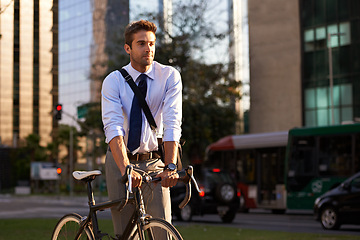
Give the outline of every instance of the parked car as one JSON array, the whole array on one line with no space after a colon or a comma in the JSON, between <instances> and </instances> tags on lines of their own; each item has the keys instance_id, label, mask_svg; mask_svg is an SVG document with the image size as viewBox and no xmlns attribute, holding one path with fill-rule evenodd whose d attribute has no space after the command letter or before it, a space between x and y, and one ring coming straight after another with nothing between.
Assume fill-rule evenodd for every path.
<instances>
[{"instance_id":1,"label":"parked car","mask_svg":"<svg viewBox=\"0 0 360 240\"><path fill-rule=\"evenodd\" d=\"M228 172L215 168L203 168L199 170L195 168L195 178L199 186L201 192L199 194L192 184L191 198L190 202L182 209L179 209L178 204L184 199L185 193L185 188L184 184L180 183L173 187L171 189L172 212L179 220L186 221L191 221L193 215L215 214L219 214L223 222L229 223L232 222L235 217L238 210L240 201L235 182L234 181Z\"/></svg>"},{"instance_id":2,"label":"parked car","mask_svg":"<svg viewBox=\"0 0 360 240\"><path fill-rule=\"evenodd\" d=\"M314 212L316 220L320 221L323 228L331 230L335 229L339 229L342 224L360 224L360 171L358 173L349 178L336 187L316 199L314 206Z\"/></svg>"}]
</instances>

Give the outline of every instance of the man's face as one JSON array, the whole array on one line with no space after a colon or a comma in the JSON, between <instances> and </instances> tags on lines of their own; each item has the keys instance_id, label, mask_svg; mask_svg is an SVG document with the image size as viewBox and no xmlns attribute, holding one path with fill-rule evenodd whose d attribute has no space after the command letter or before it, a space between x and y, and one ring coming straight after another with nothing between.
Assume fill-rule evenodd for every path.
<instances>
[{"instance_id":1,"label":"man's face","mask_svg":"<svg viewBox=\"0 0 360 240\"><path fill-rule=\"evenodd\" d=\"M125 48L126 52L130 55L130 60L132 65L134 69L138 70L140 72L144 72L149 68L153 61L155 53L155 42L156 38L154 33L150 31L141 30L133 35L133 39L131 48L129 45L125 44L124 48Z\"/></svg>"}]
</instances>

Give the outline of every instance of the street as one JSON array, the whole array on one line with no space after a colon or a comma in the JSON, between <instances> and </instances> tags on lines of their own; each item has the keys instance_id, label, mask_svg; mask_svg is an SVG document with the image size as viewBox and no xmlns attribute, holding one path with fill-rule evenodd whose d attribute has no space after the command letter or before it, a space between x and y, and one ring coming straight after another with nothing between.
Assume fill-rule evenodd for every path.
<instances>
[{"instance_id":1,"label":"street","mask_svg":"<svg viewBox=\"0 0 360 240\"><path fill-rule=\"evenodd\" d=\"M174 225L199 224L221 225L249 229L270 230L292 232L300 232L324 234L351 235L360 236L360 226L352 225L344 225L337 231L328 231L322 229L320 223L314 220L312 215L308 214L286 214L276 215L266 211L256 210L249 213L238 213L234 221L230 224L223 224L219 216L215 215L194 216L191 223L177 221L174 216ZM86 215L87 211L87 197L62 197L22 196L0 195L0 219L21 218L61 218L65 213L76 212L82 215ZM111 215L109 209L99 213L99 218L106 218L110 219ZM97 202L108 200L105 197L102 199L95 198Z\"/></svg>"},{"instance_id":2,"label":"street","mask_svg":"<svg viewBox=\"0 0 360 240\"><path fill-rule=\"evenodd\" d=\"M312 215L306 214L279 214L279 215L264 211L258 211L247 213L238 213L234 221L230 224L223 224L224 225L248 229L269 230L291 232L316 233L321 234L336 234L340 235L344 234L349 235L360 236L360 226L352 225L343 225L340 230L334 231L324 230L319 222L315 221ZM220 219L217 215L205 215L201 217L193 217L193 223L212 224L222 224Z\"/></svg>"}]
</instances>

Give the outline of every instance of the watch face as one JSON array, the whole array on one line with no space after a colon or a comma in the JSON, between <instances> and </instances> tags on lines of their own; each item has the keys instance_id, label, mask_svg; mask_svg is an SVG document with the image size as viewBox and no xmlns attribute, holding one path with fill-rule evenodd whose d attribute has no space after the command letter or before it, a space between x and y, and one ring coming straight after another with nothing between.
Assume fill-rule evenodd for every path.
<instances>
[{"instance_id":1,"label":"watch face","mask_svg":"<svg viewBox=\"0 0 360 240\"><path fill-rule=\"evenodd\" d=\"M177 167L176 166L174 163L172 163L168 164L165 168L166 169L168 169L172 171L176 170Z\"/></svg>"}]
</instances>

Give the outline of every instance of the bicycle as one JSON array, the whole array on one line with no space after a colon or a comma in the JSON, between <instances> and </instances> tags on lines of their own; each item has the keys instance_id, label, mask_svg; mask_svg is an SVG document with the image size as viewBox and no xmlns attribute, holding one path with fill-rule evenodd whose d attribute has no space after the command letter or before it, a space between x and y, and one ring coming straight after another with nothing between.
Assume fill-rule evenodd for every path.
<instances>
[{"instance_id":1,"label":"bicycle","mask_svg":"<svg viewBox=\"0 0 360 240\"><path fill-rule=\"evenodd\" d=\"M171 240L182 240L183 238L174 226L165 220L158 218L154 218L145 212L144 202L142 196L141 188L137 187L132 190L131 171L136 170L133 166L128 165L126 169L126 173L122 178L122 183L126 184L125 193L126 198L99 203L95 203L91 182L98 176L102 174L100 170L88 171L74 171L73 175L76 180L84 181L87 185L87 192L89 203L89 211L88 215L83 217L76 213L65 214L58 222L52 234L52 240L69 239L80 239L99 240L105 237L109 239L117 239L106 233L102 233L98 226L97 212L106 209L116 206L120 212L126 204L135 204L135 210L127 225L123 234L118 240L139 239L143 240L148 239L154 240L154 236L153 232L159 229L166 231ZM186 184L186 196L179 205L180 208L184 208L191 198L191 181L193 181L195 188L200 191L194 178L192 165L187 168L176 172L180 175L178 180ZM159 178L153 178L147 174L143 177L143 181L148 183L162 180ZM131 197L129 193L134 193Z\"/></svg>"}]
</instances>

